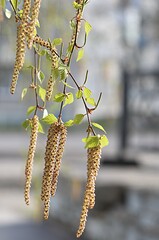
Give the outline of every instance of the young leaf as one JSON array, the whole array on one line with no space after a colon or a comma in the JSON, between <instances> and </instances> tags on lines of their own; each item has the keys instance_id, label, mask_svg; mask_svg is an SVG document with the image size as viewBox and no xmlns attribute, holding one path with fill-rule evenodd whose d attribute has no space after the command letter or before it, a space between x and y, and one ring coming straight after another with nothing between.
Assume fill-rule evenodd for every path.
<instances>
[{"instance_id":1,"label":"young leaf","mask_svg":"<svg viewBox=\"0 0 159 240\"><path fill-rule=\"evenodd\" d=\"M60 45L62 42L62 38L55 38L52 43L52 44L56 46L56 45Z\"/></svg>"},{"instance_id":2,"label":"young leaf","mask_svg":"<svg viewBox=\"0 0 159 240\"><path fill-rule=\"evenodd\" d=\"M105 129L99 124L94 122L93 121L92 125L97 128L101 130L106 133Z\"/></svg>"},{"instance_id":3,"label":"young leaf","mask_svg":"<svg viewBox=\"0 0 159 240\"><path fill-rule=\"evenodd\" d=\"M43 133L45 133L42 126L40 122L38 122L38 132L45 134Z\"/></svg>"},{"instance_id":4,"label":"young leaf","mask_svg":"<svg viewBox=\"0 0 159 240\"><path fill-rule=\"evenodd\" d=\"M77 62L83 58L84 54L84 48L81 48L78 52L77 61L76 59Z\"/></svg>"},{"instance_id":5,"label":"young leaf","mask_svg":"<svg viewBox=\"0 0 159 240\"><path fill-rule=\"evenodd\" d=\"M76 94L76 98L79 99L83 96L83 93L81 89L77 91Z\"/></svg>"},{"instance_id":6,"label":"young leaf","mask_svg":"<svg viewBox=\"0 0 159 240\"><path fill-rule=\"evenodd\" d=\"M36 108L36 106L30 106L27 110L27 115L30 115Z\"/></svg>"},{"instance_id":7,"label":"young leaf","mask_svg":"<svg viewBox=\"0 0 159 240\"><path fill-rule=\"evenodd\" d=\"M18 4L18 0L11 0L11 1L13 5L15 10L17 10Z\"/></svg>"},{"instance_id":8,"label":"young leaf","mask_svg":"<svg viewBox=\"0 0 159 240\"><path fill-rule=\"evenodd\" d=\"M0 3L0 4L4 10L6 4L6 0L1 0Z\"/></svg>"},{"instance_id":9,"label":"young leaf","mask_svg":"<svg viewBox=\"0 0 159 240\"><path fill-rule=\"evenodd\" d=\"M79 4L75 1L73 2L73 6L75 9L79 9L83 6L80 4Z\"/></svg>"},{"instance_id":10,"label":"young leaf","mask_svg":"<svg viewBox=\"0 0 159 240\"><path fill-rule=\"evenodd\" d=\"M66 79L68 75L68 71L67 71L66 67L64 68L59 68L60 78L60 80L65 80Z\"/></svg>"},{"instance_id":11,"label":"young leaf","mask_svg":"<svg viewBox=\"0 0 159 240\"><path fill-rule=\"evenodd\" d=\"M37 75L38 77L38 81L39 79L40 83L42 83L45 77L44 73L41 71L39 71Z\"/></svg>"},{"instance_id":12,"label":"young leaf","mask_svg":"<svg viewBox=\"0 0 159 240\"><path fill-rule=\"evenodd\" d=\"M92 30L92 27L86 20L85 24L84 28L85 26L85 32L88 37L89 32Z\"/></svg>"},{"instance_id":13,"label":"young leaf","mask_svg":"<svg viewBox=\"0 0 159 240\"><path fill-rule=\"evenodd\" d=\"M59 93L54 96L54 101L57 102L62 102L64 100L65 96L65 94L61 93Z\"/></svg>"},{"instance_id":14,"label":"young leaf","mask_svg":"<svg viewBox=\"0 0 159 240\"><path fill-rule=\"evenodd\" d=\"M25 96L27 92L27 88L24 88L22 91L21 95L21 99L22 101Z\"/></svg>"},{"instance_id":15,"label":"young leaf","mask_svg":"<svg viewBox=\"0 0 159 240\"><path fill-rule=\"evenodd\" d=\"M57 121L57 119L54 114L48 114L47 116L41 119L44 123L49 124L51 124Z\"/></svg>"},{"instance_id":16,"label":"young leaf","mask_svg":"<svg viewBox=\"0 0 159 240\"><path fill-rule=\"evenodd\" d=\"M69 127L73 126L74 122L74 120L70 120L66 122L63 124L67 127Z\"/></svg>"},{"instance_id":17,"label":"young leaf","mask_svg":"<svg viewBox=\"0 0 159 240\"><path fill-rule=\"evenodd\" d=\"M62 79L62 83L68 87L69 88L74 89L74 87L73 87L64 81Z\"/></svg>"},{"instance_id":18,"label":"young leaf","mask_svg":"<svg viewBox=\"0 0 159 240\"><path fill-rule=\"evenodd\" d=\"M103 134L100 138L100 143L102 148L108 145L109 143L109 142L108 138L104 135Z\"/></svg>"},{"instance_id":19,"label":"young leaf","mask_svg":"<svg viewBox=\"0 0 159 240\"><path fill-rule=\"evenodd\" d=\"M86 98L86 100L85 98L86 102L93 106L97 106L96 105L94 98Z\"/></svg>"},{"instance_id":20,"label":"young leaf","mask_svg":"<svg viewBox=\"0 0 159 240\"><path fill-rule=\"evenodd\" d=\"M82 121L85 115L83 114L79 114L75 115L74 121L73 119L74 124L80 124Z\"/></svg>"},{"instance_id":21,"label":"young leaf","mask_svg":"<svg viewBox=\"0 0 159 240\"><path fill-rule=\"evenodd\" d=\"M83 92L83 93L85 97L86 98L90 98L90 97L92 93L90 89L86 87L84 87Z\"/></svg>"},{"instance_id":22,"label":"young leaf","mask_svg":"<svg viewBox=\"0 0 159 240\"><path fill-rule=\"evenodd\" d=\"M30 123L29 119L26 119L22 124L22 125L25 129L26 131L30 125Z\"/></svg>"},{"instance_id":23,"label":"young leaf","mask_svg":"<svg viewBox=\"0 0 159 240\"><path fill-rule=\"evenodd\" d=\"M51 72L54 80L56 80L59 76L59 72L58 68L53 68Z\"/></svg>"},{"instance_id":24,"label":"young leaf","mask_svg":"<svg viewBox=\"0 0 159 240\"><path fill-rule=\"evenodd\" d=\"M38 90L39 97L43 100L41 101L45 102L46 90L40 86L39 87L39 92Z\"/></svg>"},{"instance_id":25,"label":"young leaf","mask_svg":"<svg viewBox=\"0 0 159 240\"><path fill-rule=\"evenodd\" d=\"M65 98L65 101L63 106L65 106L72 103L74 100L73 94L70 92L69 94L68 92Z\"/></svg>"},{"instance_id":26,"label":"young leaf","mask_svg":"<svg viewBox=\"0 0 159 240\"><path fill-rule=\"evenodd\" d=\"M98 146L100 143L99 137L97 136L89 136L91 137L83 138L82 140L85 144L85 148L92 148Z\"/></svg>"}]
</instances>

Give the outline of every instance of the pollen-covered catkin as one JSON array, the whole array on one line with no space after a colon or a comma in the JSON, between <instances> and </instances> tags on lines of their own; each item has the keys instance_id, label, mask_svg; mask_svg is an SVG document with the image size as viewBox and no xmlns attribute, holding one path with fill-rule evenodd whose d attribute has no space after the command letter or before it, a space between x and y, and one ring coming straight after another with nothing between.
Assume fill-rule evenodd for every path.
<instances>
[{"instance_id":1,"label":"pollen-covered catkin","mask_svg":"<svg viewBox=\"0 0 159 240\"><path fill-rule=\"evenodd\" d=\"M53 78L53 75L51 74L47 84L46 93L46 100L49 101L50 101L50 100L52 96L54 84L55 82Z\"/></svg>"},{"instance_id":2,"label":"pollen-covered catkin","mask_svg":"<svg viewBox=\"0 0 159 240\"><path fill-rule=\"evenodd\" d=\"M89 208L93 209L95 202L95 182L98 172L100 164L101 152L101 147L99 144L99 146L87 149L87 181L84 199L80 221L79 227L76 235L79 237L81 236L85 228L88 211Z\"/></svg>"},{"instance_id":3,"label":"pollen-covered catkin","mask_svg":"<svg viewBox=\"0 0 159 240\"><path fill-rule=\"evenodd\" d=\"M59 133L60 131L58 123L53 123L50 128L52 128L51 145L49 146L50 152L49 156L45 155L45 161L49 162L47 167L43 184L43 192L44 198L43 196L44 202L44 218L47 219L49 214L49 208L51 192L51 188L53 173L57 149L58 147L58 143ZM46 150L47 152L47 149ZM48 158L50 159L47 159Z\"/></svg>"},{"instance_id":4,"label":"pollen-covered catkin","mask_svg":"<svg viewBox=\"0 0 159 240\"><path fill-rule=\"evenodd\" d=\"M54 196L56 192L57 185L58 179L61 163L62 157L64 152L65 142L66 144L67 133L67 129L62 122L60 125L60 131L59 142L57 151L56 156L56 160L54 169L53 174L51 190L51 195Z\"/></svg>"},{"instance_id":5,"label":"pollen-covered catkin","mask_svg":"<svg viewBox=\"0 0 159 240\"><path fill-rule=\"evenodd\" d=\"M26 31L28 17L30 12L31 0L24 0L23 9L22 19L20 24L17 27L17 39L16 56L15 63L14 67L12 80L10 90L11 94L14 94L18 78L20 71L22 68L24 64L25 54L25 29Z\"/></svg>"},{"instance_id":6,"label":"pollen-covered catkin","mask_svg":"<svg viewBox=\"0 0 159 240\"><path fill-rule=\"evenodd\" d=\"M10 91L12 95L15 91L16 86L19 74L20 71L23 66L24 62L25 54L25 34L23 30L22 24L20 24L17 28L17 41L16 56L14 68L13 73L11 85L10 90Z\"/></svg>"},{"instance_id":7,"label":"pollen-covered catkin","mask_svg":"<svg viewBox=\"0 0 159 240\"><path fill-rule=\"evenodd\" d=\"M33 162L36 146L38 130L38 116L35 115L32 120L31 129L31 134L29 148L27 159L25 170L26 179L25 184L25 191L24 195L26 204L29 205L30 201L30 191L32 175Z\"/></svg>"},{"instance_id":8,"label":"pollen-covered catkin","mask_svg":"<svg viewBox=\"0 0 159 240\"><path fill-rule=\"evenodd\" d=\"M45 196L45 192L47 179L49 171L50 160L51 158L51 153L54 146L53 146L55 139L56 138L58 137L58 133L57 136L55 136L55 132L57 125L58 127L57 122L52 124L51 125L48 131L46 147L45 152L45 163L43 175L42 181L41 196L41 200L43 201Z\"/></svg>"},{"instance_id":9,"label":"pollen-covered catkin","mask_svg":"<svg viewBox=\"0 0 159 240\"><path fill-rule=\"evenodd\" d=\"M41 0L34 0L34 2L31 13L31 20L29 25L28 34L28 48L31 49L33 44L33 39L34 41L35 34L34 34L36 26L36 22L38 19L39 13L41 2Z\"/></svg>"}]
</instances>

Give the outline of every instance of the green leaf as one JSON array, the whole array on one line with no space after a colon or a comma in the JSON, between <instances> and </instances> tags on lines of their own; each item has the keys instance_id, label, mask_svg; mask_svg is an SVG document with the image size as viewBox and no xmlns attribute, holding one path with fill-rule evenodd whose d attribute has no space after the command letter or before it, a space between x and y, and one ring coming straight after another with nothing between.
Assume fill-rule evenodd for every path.
<instances>
[{"instance_id":1,"label":"green leaf","mask_svg":"<svg viewBox=\"0 0 159 240\"><path fill-rule=\"evenodd\" d=\"M22 91L21 95L21 99L22 101L25 96L27 92L27 88L24 88Z\"/></svg>"},{"instance_id":2,"label":"green leaf","mask_svg":"<svg viewBox=\"0 0 159 240\"><path fill-rule=\"evenodd\" d=\"M65 106L72 103L74 101L74 97L72 93L70 92L71 93L67 93L65 99L64 105L62 106Z\"/></svg>"},{"instance_id":3,"label":"green leaf","mask_svg":"<svg viewBox=\"0 0 159 240\"><path fill-rule=\"evenodd\" d=\"M85 115L83 114L79 114L75 115L75 117L73 121L74 121L74 124L80 124L82 121Z\"/></svg>"},{"instance_id":4,"label":"green leaf","mask_svg":"<svg viewBox=\"0 0 159 240\"><path fill-rule=\"evenodd\" d=\"M74 89L74 87L73 87L64 81L62 79L62 83L68 87L69 88Z\"/></svg>"},{"instance_id":5,"label":"green leaf","mask_svg":"<svg viewBox=\"0 0 159 240\"><path fill-rule=\"evenodd\" d=\"M59 67L60 79L61 80L65 80L68 76L68 71L66 67Z\"/></svg>"},{"instance_id":6,"label":"green leaf","mask_svg":"<svg viewBox=\"0 0 159 240\"><path fill-rule=\"evenodd\" d=\"M50 61L52 60L51 56L48 52L47 50L46 52L46 58L49 62Z\"/></svg>"},{"instance_id":7,"label":"green leaf","mask_svg":"<svg viewBox=\"0 0 159 240\"><path fill-rule=\"evenodd\" d=\"M40 23L38 19L36 19L36 21L35 26L40 28Z\"/></svg>"},{"instance_id":8,"label":"green leaf","mask_svg":"<svg viewBox=\"0 0 159 240\"><path fill-rule=\"evenodd\" d=\"M84 54L84 48L81 48L78 52L77 61L76 59L77 62L83 58Z\"/></svg>"},{"instance_id":9,"label":"green leaf","mask_svg":"<svg viewBox=\"0 0 159 240\"><path fill-rule=\"evenodd\" d=\"M62 38L55 38L52 43L52 44L56 46L56 45L60 45L62 42Z\"/></svg>"},{"instance_id":10,"label":"green leaf","mask_svg":"<svg viewBox=\"0 0 159 240\"><path fill-rule=\"evenodd\" d=\"M67 127L69 127L73 126L74 122L74 120L70 120L66 122L63 124Z\"/></svg>"},{"instance_id":11,"label":"green leaf","mask_svg":"<svg viewBox=\"0 0 159 240\"><path fill-rule=\"evenodd\" d=\"M54 101L57 102L62 102L64 100L65 96L65 94L61 93L59 93L54 96Z\"/></svg>"},{"instance_id":12,"label":"green leaf","mask_svg":"<svg viewBox=\"0 0 159 240\"><path fill-rule=\"evenodd\" d=\"M47 116L41 119L44 123L49 124L51 124L57 121L57 119L54 114L48 114Z\"/></svg>"},{"instance_id":13,"label":"green leaf","mask_svg":"<svg viewBox=\"0 0 159 240\"><path fill-rule=\"evenodd\" d=\"M30 125L30 123L29 119L26 119L22 124L22 125L25 129L26 131Z\"/></svg>"},{"instance_id":14,"label":"green leaf","mask_svg":"<svg viewBox=\"0 0 159 240\"><path fill-rule=\"evenodd\" d=\"M41 98L43 102L45 102L46 90L40 86L38 86L39 88L38 94L40 98Z\"/></svg>"},{"instance_id":15,"label":"green leaf","mask_svg":"<svg viewBox=\"0 0 159 240\"><path fill-rule=\"evenodd\" d=\"M51 72L52 75L54 80L56 80L59 76L59 72L58 68L53 68Z\"/></svg>"},{"instance_id":16,"label":"green leaf","mask_svg":"<svg viewBox=\"0 0 159 240\"><path fill-rule=\"evenodd\" d=\"M84 87L83 92L83 93L85 97L86 98L90 98L90 97L92 93L90 89L86 87Z\"/></svg>"},{"instance_id":17,"label":"green leaf","mask_svg":"<svg viewBox=\"0 0 159 240\"><path fill-rule=\"evenodd\" d=\"M45 134L43 133L45 133L42 126L40 122L38 122L38 132Z\"/></svg>"},{"instance_id":18,"label":"green leaf","mask_svg":"<svg viewBox=\"0 0 159 240\"><path fill-rule=\"evenodd\" d=\"M94 122L93 121L92 125L97 128L101 130L106 133L105 129L99 124Z\"/></svg>"},{"instance_id":19,"label":"green leaf","mask_svg":"<svg viewBox=\"0 0 159 240\"><path fill-rule=\"evenodd\" d=\"M18 0L11 0L11 1L13 5L15 10L17 10L18 4Z\"/></svg>"},{"instance_id":20,"label":"green leaf","mask_svg":"<svg viewBox=\"0 0 159 240\"><path fill-rule=\"evenodd\" d=\"M39 79L40 83L42 83L45 77L44 73L41 71L39 71L37 75L38 77L38 81Z\"/></svg>"},{"instance_id":21,"label":"green leaf","mask_svg":"<svg viewBox=\"0 0 159 240\"><path fill-rule=\"evenodd\" d=\"M94 98L85 98L86 102L90 104L91 105L96 106L96 102L95 102Z\"/></svg>"},{"instance_id":22,"label":"green leaf","mask_svg":"<svg viewBox=\"0 0 159 240\"><path fill-rule=\"evenodd\" d=\"M100 140L98 136L89 136L91 137L83 138L82 140L85 144L85 148L92 148L98 146L100 144Z\"/></svg>"},{"instance_id":23,"label":"green leaf","mask_svg":"<svg viewBox=\"0 0 159 240\"><path fill-rule=\"evenodd\" d=\"M6 4L6 0L1 0L0 3L0 4L4 10Z\"/></svg>"},{"instance_id":24,"label":"green leaf","mask_svg":"<svg viewBox=\"0 0 159 240\"><path fill-rule=\"evenodd\" d=\"M46 50L44 49L38 52L40 56L45 56L46 54Z\"/></svg>"},{"instance_id":25,"label":"green leaf","mask_svg":"<svg viewBox=\"0 0 159 240\"><path fill-rule=\"evenodd\" d=\"M74 8L76 9L80 9L82 6L83 5L79 4L75 1L72 3Z\"/></svg>"},{"instance_id":26,"label":"green leaf","mask_svg":"<svg viewBox=\"0 0 159 240\"><path fill-rule=\"evenodd\" d=\"M83 93L81 89L77 91L76 94L76 98L79 99L83 96Z\"/></svg>"},{"instance_id":27,"label":"green leaf","mask_svg":"<svg viewBox=\"0 0 159 240\"><path fill-rule=\"evenodd\" d=\"M36 106L30 106L27 110L27 115L30 115L36 108Z\"/></svg>"},{"instance_id":28,"label":"green leaf","mask_svg":"<svg viewBox=\"0 0 159 240\"><path fill-rule=\"evenodd\" d=\"M84 28L85 26L85 32L88 37L89 32L92 30L92 27L86 20L85 24Z\"/></svg>"},{"instance_id":29,"label":"green leaf","mask_svg":"<svg viewBox=\"0 0 159 240\"><path fill-rule=\"evenodd\" d=\"M100 137L100 141L101 147L102 148L108 145L109 143L109 142L108 138L104 135Z\"/></svg>"}]
</instances>

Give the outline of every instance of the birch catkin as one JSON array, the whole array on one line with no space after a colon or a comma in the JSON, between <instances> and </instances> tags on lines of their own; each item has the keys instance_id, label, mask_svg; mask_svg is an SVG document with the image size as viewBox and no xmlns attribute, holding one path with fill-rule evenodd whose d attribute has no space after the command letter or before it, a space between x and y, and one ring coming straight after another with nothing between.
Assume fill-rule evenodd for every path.
<instances>
[{"instance_id":1,"label":"birch catkin","mask_svg":"<svg viewBox=\"0 0 159 240\"><path fill-rule=\"evenodd\" d=\"M12 80L10 90L11 94L14 94L16 87L17 82L20 71L22 68L24 64L25 54L25 31L27 26L27 22L30 11L31 1L29 0L24 0L23 9L22 19L20 24L18 25L17 30L17 39L16 56L15 63L14 67Z\"/></svg>"},{"instance_id":2,"label":"birch catkin","mask_svg":"<svg viewBox=\"0 0 159 240\"><path fill-rule=\"evenodd\" d=\"M53 174L51 190L51 195L54 196L56 192L57 185L58 179L61 163L62 158L64 150L64 148L67 136L67 130L63 123L60 126L60 131L59 142L57 151L56 155L56 159L55 166Z\"/></svg>"},{"instance_id":3,"label":"birch catkin","mask_svg":"<svg viewBox=\"0 0 159 240\"><path fill-rule=\"evenodd\" d=\"M26 179L25 184L25 193L24 195L26 204L29 205L30 201L30 191L32 175L33 162L36 146L38 130L38 117L35 115L32 120L31 134L29 148L27 160L25 170Z\"/></svg>"},{"instance_id":4,"label":"birch catkin","mask_svg":"<svg viewBox=\"0 0 159 240\"><path fill-rule=\"evenodd\" d=\"M38 19L39 13L41 2L41 0L34 0L34 3L32 9L31 16L31 20L29 25L28 34L28 40L27 45L28 43L28 48L31 49L33 44L33 42L35 35L34 33L36 28L36 22Z\"/></svg>"},{"instance_id":5,"label":"birch catkin","mask_svg":"<svg viewBox=\"0 0 159 240\"><path fill-rule=\"evenodd\" d=\"M76 236L79 237L81 236L85 228L87 218L88 210L90 207L91 209L94 207L95 203L95 182L98 172L100 164L101 152L101 147L99 144L99 146L87 149L87 181L85 193L82 210L80 220L79 228L78 228Z\"/></svg>"}]
</instances>

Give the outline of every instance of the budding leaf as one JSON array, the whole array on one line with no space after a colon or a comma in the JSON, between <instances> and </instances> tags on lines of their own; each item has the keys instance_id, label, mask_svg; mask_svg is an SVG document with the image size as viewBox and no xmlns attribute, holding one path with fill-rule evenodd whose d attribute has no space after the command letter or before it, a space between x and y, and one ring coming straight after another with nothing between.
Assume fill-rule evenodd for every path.
<instances>
[{"instance_id":1,"label":"budding leaf","mask_svg":"<svg viewBox=\"0 0 159 240\"><path fill-rule=\"evenodd\" d=\"M55 38L52 43L52 44L56 46L56 45L60 45L62 42L62 38Z\"/></svg>"},{"instance_id":2,"label":"budding leaf","mask_svg":"<svg viewBox=\"0 0 159 240\"><path fill-rule=\"evenodd\" d=\"M21 95L21 99L22 101L25 96L27 92L27 88L24 88L22 91Z\"/></svg>"},{"instance_id":3,"label":"budding leaf","mask_svg":"<svg viewBox=\"0 0 159 240\"><path fill-rule=\"evenodd\" d=\"M91 105L96 106L96 102L95 102L94 98L88 98L84 99L87 100L85 101Z\"/></svg>"},{"instance_id":4,"label":"budding leaf","mask_svg":"<svg viewBox=\"0 0 159 240\"><path fill-rule=\"evenodd\" d=\"M38 122L38 132L45 134L43 133L45 133L42 126L40 122Z\"/></svg>"},{"instance_id":5,"label":"budding leaf","mask_svg":"<svg viewBox=\"0 0 159 240\"><path fill-rule=\"evenodd\" d=\"M65 106L72 103L74 100L73 94L70 92L69 94L68 92L65 98L64 106Z\"/></svg>"},{"instance_id":6,"label":"budding leaf","mask_svg":"<svg viewBox=\"0 0 159 240\"><path fill-rule=\"evenodd\" d=\"M46 90L40 86L39 87L39 93L38 91L39 96L43 101L44 102L45 102Z\"/></svg>"},{"instance_id":7,"label":"budding leaf","mask_svg":"<svg viewBox=\"0 0 159 240\"><path fill-rule=\"evenodd\" d=\"M83 114L79 114L75 115L74 121L73 119L74 124L80 124L82 121L85 115Z\"/></svg>"},{"instance_id":8,"label":"budding leaf","mask_svg":"<svg viewBox=\"0 0 159 240\"><path fill-rule=\"evenodd\" d=\"M47 116L41 119L44 123L49 124L51 124L57 121L57 119L54 114L48 114Z\"/></svg>"},{"instance_id":9,"label":"budding leaf","mask_svg":"<svg viewBox=\"0 0 159 240\"><path fill-rule=\"evenodd\" d=\"M85 97L86 98L90 98L90 97L92 93L90 89L86 87L84 87L83 93Z\"/></svg>"},{"instance_id":10,"label":"budding leaf","mask_svg":"<svg viewBox=\"0 0 159 240\"><path fill-rule=\"evenodd\" d=\"M83 94L82 90L78 90L76 93L76 98L79 99L83 96Z\"/></svg>"},{"instance_id":11,"label":"budding leaf","mask_svg":"<svg viewBox=\"0 0 159 240\"><path fill-rule=\"evenodd\" d=\"M101 130L106 133L105 129L99 124L94 122L93 121L92 125L97 128Z\"/></svg>"},{"instance_id":12,"label":"budding leaf","mask_svg":"<svg viewBox=\"0 0 159 240\"><path fill-rule=\"evenodd\" d=\"M79 9L83 6L80 4L79 4L75 1L73 2L73 6L75 9Z\"/></svg>"},{"instance_id":13,"label":"budding leaf","mask_svg":"<svg viewBox=\"0 0 159 240\"><path fill-rule=\"evenodd\" d=\"M22 125L25 129L26 131L27 129L30 125L30 123L29 119L26 119L22 124Z\"/></svg>"},{"instance_id":14,"label":"budding leaf","mask_svg":"<svg viewBox=\"0 0 159 240\"><path fill-rule=\"evenodd\" d=\"M77 62L83 58L84 54L84 48L81 48L78 52L77 61L76 59Z\"/></svg>"},{"instance_id":15,"label":"budding leaf","mask_svg":"<svg viewBox=\"0 0 159 240\"><path fill-rule=\"evenodd\" d=\"M0 4L4 10L6 4L6 0L1 0L0 3Z\"/></svg>"},{"instance_id":16,"label":"budding leaf","mask_svg":"<svg viewBox=\"0 0 159 240\"><path fill-rule=\"evenodd\" d=\"M84 28L85 26L85 32L88 37L89 32L92 30L92 27L86 20L85 24Z\"/></svg>"},{"instance_id":17,"label":"budding leaf","mask_svg":"<svg viewBox=\"0 0 159 240\"><path fill-rule=\"evenodd\" d=\"M85 148L92 148L98 146L100 143L99 137L97 136L89 136L91 137L83 138L82 140L85 144Z\"/></svg>"},{"instance_id":18,"label":"budding leaf","mask_svg":"<svg viewBox=\"0 0 159 240\"><path fill-rule=\"evenodd\" d=\"M37 75L38 77L38 81L39 79L40 83L42 83L45 77L44 73L41 71L39 71Z\"/></svg>"},{"instance_id":19,"label":"budding leaf","mask_svg":"<svg viewBox=\"0 0 159 240\"><path fill-rule=\"evenodd\" d=\"M63 124L67 127L69 127L73 126L74 122L74 120L70 120L66 122Z\"/></svg>"},{"instance_id":20,"label":"budding leaf","mask_svg":"<svg viewBox=\"0 0 159 240\"><path fill-rule=\"evenodd\" d=\"M102 137L101 135L100 142L102 148L108 145L109 143L109 142L108 138L104 135Z\"/></svg>"},{"instance_id":21,"label":"budding leaf","mask_svg":"<svg viewBox=\"0 0 159 240\"><path fill-rule=\"evenodd\" d=\"M27 115L30 115L36 108L36 106L30 106L27 110Z\"/></svg>"},{"instance_id":22,"label":"budding leaf","mask_svg":"<svg viewBox=\"0 0 159 240\"><path fill-rule=\"evenodd\" d=\"M54 96L54 101L57 102L62 102L64 100L65 96L65 94L61 93L59 93Z\"/></svg>"}]
</instances>

